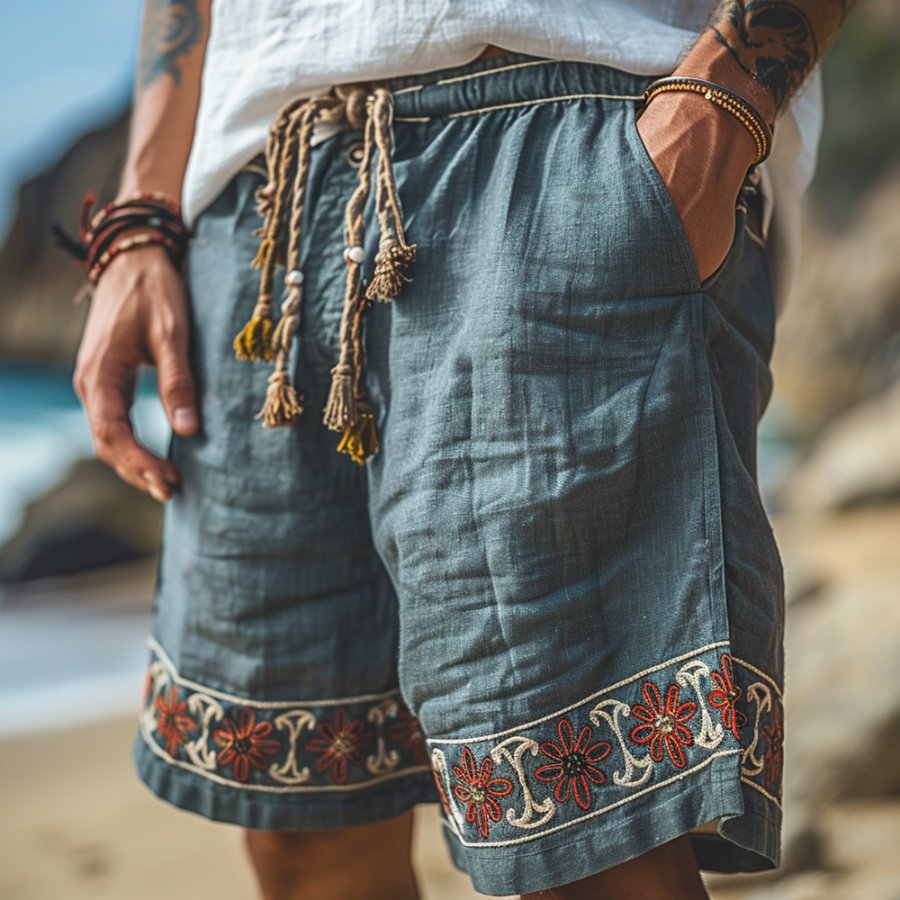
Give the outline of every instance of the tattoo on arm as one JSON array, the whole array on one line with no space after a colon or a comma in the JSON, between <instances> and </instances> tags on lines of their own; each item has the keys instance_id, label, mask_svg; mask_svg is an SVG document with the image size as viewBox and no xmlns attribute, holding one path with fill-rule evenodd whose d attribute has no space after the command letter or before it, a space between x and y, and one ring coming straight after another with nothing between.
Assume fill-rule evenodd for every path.
<instances>
[{"instance_id":1,"label":"tattoo on arm","mask_svg":"<svg viewBox=\"0 0 900 900\"><path fill-rule=\"evenodd\" d=\"M854 0L816 0L815 5L789 2L785 0L721 0L708 25L718 41L726 47L740 66L771 94L777 110L781 111L818 62L823 49L834 35L854 4Z\"/></svg>"},{"instance_id":2,"label":"tattoo on arm","mask_svg":"<svg viewBox=\"0 0 900 900\"><path fill-rule=\"evenodd\" d=\"M199 43L205 24L195 0L147 0L144 31L141 41L139 65L139 83L144 89L166 74L172 75L176 84L180 82L181 70L178 58L189 53L192 47Z\"/></svg>"}]
</instances>

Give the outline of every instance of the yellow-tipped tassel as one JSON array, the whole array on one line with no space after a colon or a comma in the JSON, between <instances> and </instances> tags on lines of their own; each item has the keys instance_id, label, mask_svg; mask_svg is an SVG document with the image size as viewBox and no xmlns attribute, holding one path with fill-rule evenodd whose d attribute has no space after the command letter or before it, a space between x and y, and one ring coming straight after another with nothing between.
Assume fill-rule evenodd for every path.
<instances>
[{"instance_id":1,"label":"yellow-tipped tassel","mask_svg":"<svg viewBox=\"0 0 900 900\"><path fill-rule=\"evenodd\" d=\"M353 384L354 379L352 369L347 363L339 363L331 369L331 382L328 397L323 416L323 422L330 430L341 431L357 423L358 414Z\"/></svg>"},{"instance_id":2,"label":"yellow-tipped tassel","mask_svg":"<svg viewBox=\"0 0 900 900\"><path fill-rule=\"evenodd\" d=\"M404 285L413 280L404 273L414 263L416 246L399 242L392 238L387 238L380 242L379 250L375 258L375 268L372 279L366 291L366 299L388 302L399 295Z\"/></svg>"},{"instance_id":3,"label":"yellow-tipped tassel","mask_svg":"<svg viewBox=\"0 0 900 900\"><path fill-rule=\"evenodd\" d=\"M345 428L342 438L337 447L338 452L346 453L355 461L360 464L364 464L366 460L377 452L378 448L377 430L374 415L370 412L360 412L356 423Z\"/></svg>"},{"instance_id":4,"label":"yellow-tipped tassel","mask_svg":"<svg viewBox=\"0 0 900 900\"><path fill-rule=\"evenodd\" d=\"M242 360L258 360L271 361L273 358L272 339L273 323L270 315L260 315L255 308L254 314L235 338L232 345L237 359Z\"/></svg>"},{"instance_id":5,"label":"yellow-tipped tassel","mask_svg":"<svg viewBox=\"0 0 900 900\"><path fill-rule=\"evenodd\" d=\"M291 384L286 372L277 370L269 376L266 397L264 404L254 418L263 418L263 426L269 428L286 426L292 424L304 411L295 388Z\"/></svg>"}]
</instances>

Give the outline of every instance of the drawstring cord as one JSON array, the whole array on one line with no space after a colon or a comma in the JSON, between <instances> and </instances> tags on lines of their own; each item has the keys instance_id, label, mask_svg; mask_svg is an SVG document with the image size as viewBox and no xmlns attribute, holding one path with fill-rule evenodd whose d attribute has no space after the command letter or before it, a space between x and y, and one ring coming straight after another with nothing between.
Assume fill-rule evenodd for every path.
<instances>
[{"instance_id":1,"label":"drawstring cord","mask_svg":"<svg viewBox=\"0 0 900 900\"><path fill-rule=\"evenodd\" d=\"M385 87L339 86L327 94L286 104L270 128L266 146L268 181L256 191L257 209L264 223L252 233L262 239L252 266L262 269L257 300L250 318L232 342L237 359L275 361L263 406L257 414L266 428L290 425L303 413L302 396L291 383L289 368L292 341L300 326L303 275L300 269L300 232L310 165L312 129L318 120L345 121L365 133L358 183L346 205L344 227L346 272L344 301L339 334L339 359L331 371L331 383L322 421L329 429L343 432L337 448L361 464L378 450L377 433L364 379L365 351L362 335L362 316L372 301L390 302L410 279L405 272L415 259L415 245L407 242L391 163L393 106L391 94ZM372 159L378 150L376 177L376 214L381 231L372 282L364 289L364 214L370 191ZM276 266L284 266L286 291L277 324L273 322L273 290Z\"/></svg>"}]
</instances>

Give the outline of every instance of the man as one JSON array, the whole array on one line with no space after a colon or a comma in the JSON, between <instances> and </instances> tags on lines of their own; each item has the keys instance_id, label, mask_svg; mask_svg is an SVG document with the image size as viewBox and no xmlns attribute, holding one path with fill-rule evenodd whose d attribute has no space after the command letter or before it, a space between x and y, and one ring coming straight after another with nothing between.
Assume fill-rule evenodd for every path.
<instances>
[{"instance_id":1,"label":"man","mask_svg":"<svg viewBox=\"0 0 900 900\"><path fill-rule=\"evenodd\" d=\"M127 481L167 504L146 697L134 753L142 780L180 807L243 826L263 897L415 898L409 855L412 806L440 799L452 857L483 893L561 898L706 897L699 870L754 871L779 865L782 739L782 571L755 483L755 426L769 398L775 305L789 282L795 206L817 130L815 95L794 100L848 14L849 0L740 0L543 5L532 3L231 2L148 0L123 197L150 190L183 199L193 233L185 283L162 246L142 246L109 262L94 295L73 381L89 415L97 453ZM138 363L154 364L174 437L165 460L136 443L127 416L127 387ZM298 354L269 337L274 272L285 278L282 318L300 338ZM373 431L364 433L332 397L349 372L358 392L345 398ZM654 77L673 73L688 79L654 91ZM368 304L384 271L389 290Z\"/></svg>"}]
</instances>

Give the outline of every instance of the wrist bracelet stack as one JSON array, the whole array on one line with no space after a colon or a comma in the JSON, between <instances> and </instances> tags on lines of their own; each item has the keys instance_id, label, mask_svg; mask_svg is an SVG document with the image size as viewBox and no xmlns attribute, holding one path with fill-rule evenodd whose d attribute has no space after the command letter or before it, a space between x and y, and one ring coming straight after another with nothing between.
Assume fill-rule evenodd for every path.
<instances>
[{"instance_id":1,"label":"wrist bracelet stack","mask_svg":"<svg viewBox=\"0 0 900 900\"><path fill-rule=\"evenodd\" d=\"M159 245L165 249L174 267L181 271L186 253L189 233L182 217L180 203L160 191L145 191L132 194L106 204L91 217L91 211L97 199L92 193L85 194L80 215L80 240L73 239L57 222L51 227L58 244L83 263L87 271L87 285L75 296L75 303L90 294L105 269L117 255L144 246Z\"/></svg>"},{"instance_id":2,"label":"wrist bracelet stack","mask_svg":"<svg viewBox=\"0 0 900 900\"><path fill-rule=\"evenodd\" d=\"M759 112L747 101L729 89L702 79L686 76L669 76L653 81L645 90L643 94L644 107L659 94L675 91L685 91L698 94L725 110L739 120L752 136L757 148L757 153L752 165L756 165L764 161L770 154L772 142L772 132Z\"/></svg>"}]
</instances>

